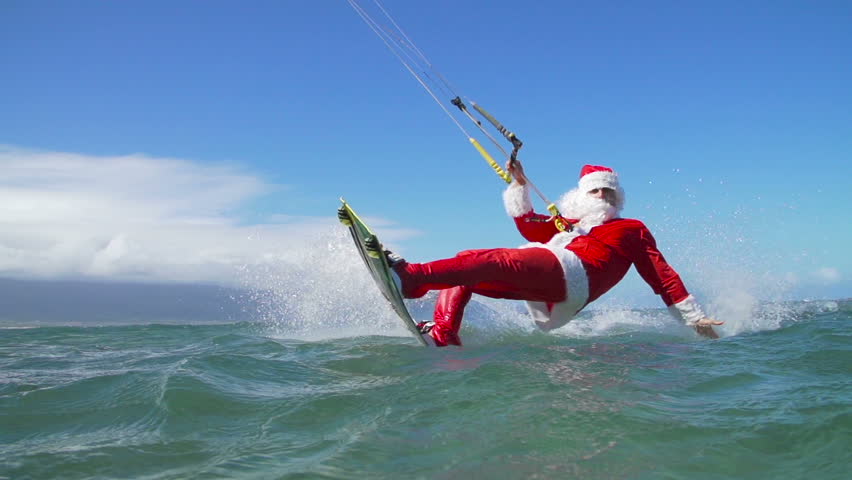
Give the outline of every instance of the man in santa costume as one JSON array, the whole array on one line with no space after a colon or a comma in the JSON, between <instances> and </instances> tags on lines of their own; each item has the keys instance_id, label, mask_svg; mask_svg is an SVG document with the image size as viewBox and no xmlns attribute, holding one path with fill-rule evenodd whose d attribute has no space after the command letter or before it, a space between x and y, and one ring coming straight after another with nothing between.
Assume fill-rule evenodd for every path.
<instances>
[{"instance_id":1,"label":"man in santa costume","mask_svg":"<svg viewBox=\"0 0 852 480\"><path fill-rule=\"evenodd\" d=\"M522 236L531 243L512 249L505 248L463 251L453 258L420 264L408 263L393 254L389 256L404 298L419 298L431 290L440 290L432 322L419 323L419 330L438 346L461 345L459 332L465 307L474 293L494 298L525 300L532 316L539 328L547 332L565 325L581 310L616 285L633 265L656 294L660 295L672 314L705 337L719 338L711 326L724 323L706 317L698 303L688 292L676 271L666 262L648 228L639 220L619 218L618 214L624 208L625 196L615 171L607 167L587 165L582 168L578 187L564 194L558 203L563 218L534 213L526 178L519 160L506 166L514 179L504 193L504 204Z\"/></svg>"}]
</instances>

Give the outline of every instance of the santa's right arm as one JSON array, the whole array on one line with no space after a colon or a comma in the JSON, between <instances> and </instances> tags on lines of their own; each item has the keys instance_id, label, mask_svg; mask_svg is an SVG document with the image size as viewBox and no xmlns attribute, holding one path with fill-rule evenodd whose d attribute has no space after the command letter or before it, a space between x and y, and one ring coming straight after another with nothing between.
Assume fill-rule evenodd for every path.
<instances>
[{"instance_id":1,"label":"santa's right arm","mask_svg":"<svg viewBox=\"0 0 852 480\"><path fill-rule=\"evenodd\" d=\"M639 274L665 302L671 315L692 327L701 335L710 338L719 338L712 326L725 323L707 317L694 297L688 293L679 276L667 262L656 246L656 241L643 224L640 230L638 245L633 246L632 259Z\"/></svg>"},{"instance_id":2,"label":"santa's right arm","mask_svg":"<svg viewBox=\"0 0 852 480\"><path fill-rule=\"evenodd\" d=\"M547 243L551 238L559 232L550 216L538 214L534 212L528 186L513 181L503 193L504 206L508 215L512 217L521 235L527 240L533 242Z\"/></svg>"},{"instance_id":3,"label":"santa's right arm","mask_svg":"<svg viewBox=\"0 0 852 480\"><path fill-rule=\"evenodd\" d=\"M655 239L645 226L641 224L636 244L631 247L631 259L640 275L663 300L672 315L687 325L693 326L706 317L697 301L688 292L679 275L667 262L657 247Z\"/></svg>"}]
</instances>

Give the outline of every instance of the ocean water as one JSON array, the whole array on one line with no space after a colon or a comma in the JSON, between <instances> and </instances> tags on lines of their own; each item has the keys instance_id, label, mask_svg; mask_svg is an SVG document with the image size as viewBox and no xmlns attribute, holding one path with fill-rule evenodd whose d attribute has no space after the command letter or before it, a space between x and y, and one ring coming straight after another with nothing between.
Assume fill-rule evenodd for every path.
<instances>
[{"instance_id":1,"label":"ocean water","mask_svg":"<svg viewBox=\"0 0 852 480\"><path fill-rule=\"evenodd\" d=\"M0 329L0 479L426 478L741 479L845 479L852 470L852 305L849 300L754 304L747 317L726 326L721 340L707 341L672 323L663 310L604 310L587 313L561 332L547 335L526 327L523 314L504 304L474 304L462 333L466 347L429 350L410 340L374 296L360 293L368 298L344 308L305 312L308 304L286 307L259 293L253 300L269 307L256 311L256 322L145 324L100 321L96 324L25 324L6 319ZM414 307L418 316L428 312L428 301Z\"/></svg>"}]
</instances>

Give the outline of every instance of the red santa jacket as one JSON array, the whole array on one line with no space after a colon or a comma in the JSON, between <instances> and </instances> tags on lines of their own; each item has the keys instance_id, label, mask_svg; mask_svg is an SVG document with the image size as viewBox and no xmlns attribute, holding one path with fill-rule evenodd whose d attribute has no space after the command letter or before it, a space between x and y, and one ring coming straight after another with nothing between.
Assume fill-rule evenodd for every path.
<instances>
[{"instance_id":1,"label":"red santa jacket","mask_svg":"<svg viewBox=\"0 0 852 480\"><path fill-rule=\"evenodd\" d=\"M591 228L586 232L577 226L573 232L560 232L550 217L530 211L513 218L520 233L532 243L524 247L541 247L550 249L560 260L564 268L568 299L555 305L538 302L527 302L530 312L540 327L547 330L557 328L565 324L584 307L604 294L619 282L633 265L656 294L660 295L674 317L690 325L703 318L704 314L697 302L688 292L676 271L668 264L656 245L656 241L646 226L639 220L617 218ZM566 220L573 225L577 220Z\"/></svg>"},{"instance_id":2,"label":"red santa jacket","mask_svg":"<svg viewBox=\"0 0 852 480\"><path fill-rule=\"evenodd\" d=\"M565 247L576 255L582 262L589 283L587 304L597 299L617 284L626 274L632 264L656 294L660 295L667 307L687 299L689 294L676 271L669 265L657 247L654 237L645 225L639 220L617 218L594 227L585 235L577 235ZM551 217L530 212L522 216L514 218L518 231L529 241L547 244L560 232L553 221L548 221ZM573 224L577 220L568 220Z\"/></svg>"}]
</instances>

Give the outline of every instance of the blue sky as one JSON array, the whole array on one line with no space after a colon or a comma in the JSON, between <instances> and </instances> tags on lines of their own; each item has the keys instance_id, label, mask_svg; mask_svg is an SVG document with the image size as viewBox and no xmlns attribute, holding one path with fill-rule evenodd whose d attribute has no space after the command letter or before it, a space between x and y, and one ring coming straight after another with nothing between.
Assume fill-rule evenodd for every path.
<instances>
[{"instance_id":1,"label":"blue sky","mask_svg":"<svg viewBox=\"0 0 852 480\"><path fill-rule=\"evenodd\" d=\"M339 195L377 224L392 244L415 262L448 256L465 249L523 244L505 214L500 198L503 185L434 103L343 0L310 1L63 2L4 1L0 7L0 165L7 174L0 182L1 276L89 276L191 281L228 279L230 267L295 256L309 248L298 241L331 229ZM651 228L667 256L695 290L711 291L735 278L760 291L765 282L782 283L790 296L852 297L852 228L848 222L852 112L852 5L848 2L698 2L448 1L418 2L387 0L383 3L443 74L465 95L486 107L526 142L521 155L531 179L553 200L574 186L582 163L604 164L618 169L629 198L624 216L642 218Z\"/></svg>"}]
</instances>

